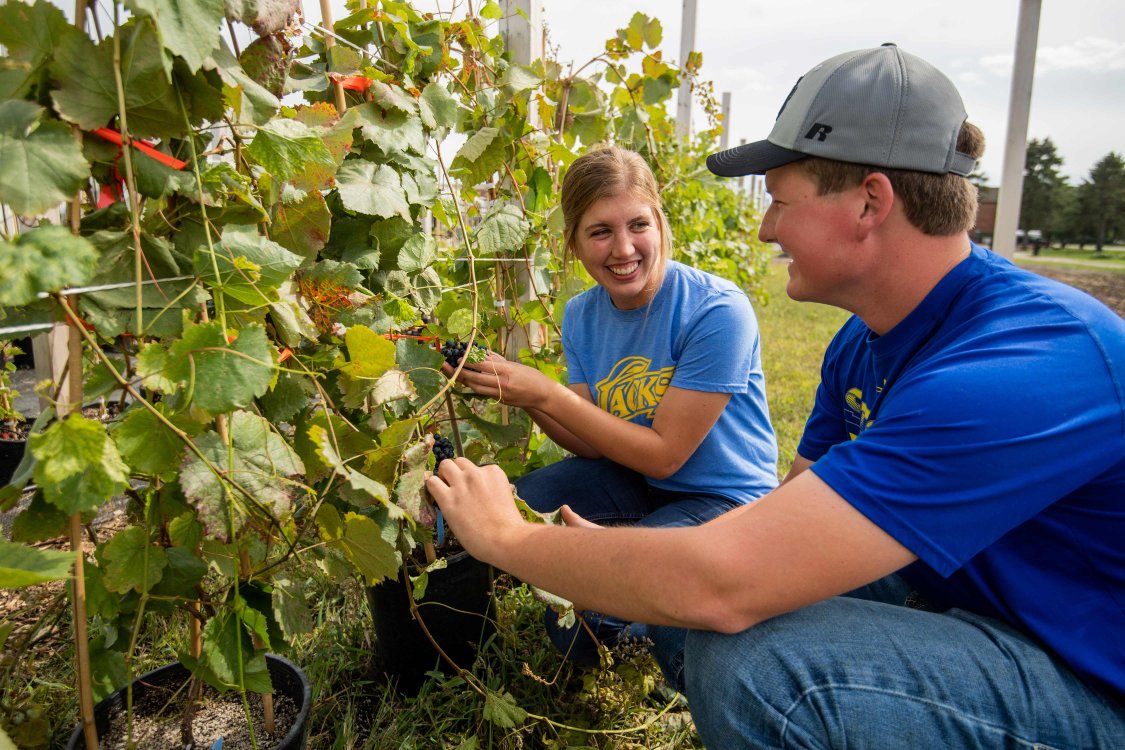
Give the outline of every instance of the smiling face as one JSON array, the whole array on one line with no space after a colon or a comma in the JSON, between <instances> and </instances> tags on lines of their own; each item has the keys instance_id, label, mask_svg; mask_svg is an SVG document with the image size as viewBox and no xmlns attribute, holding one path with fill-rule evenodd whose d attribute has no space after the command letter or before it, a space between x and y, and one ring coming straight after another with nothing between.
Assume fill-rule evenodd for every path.
<instances>
[{"instance_id":1,"label":"smiling face","mask_svg":"<svg viewBox=\"0 0 1125 750\"><path fill-rule=\"evenodd\" d=\"M597 200L583 214L573 235L574 252L592 278L607 290L615 306L620 309L637 309L652 300L663 278L665 260L661 252L662 244L661 226L651 206L637 197L625 193Z\"/></svg>"},{"instance_id":2,"label":"smiling face","mask_svg":"<svg viewBox=\"0 0 1125 750\"><path fill-rule=\"evenodd\" d=\"M766 172L766 187L772 199L759 227L759 237L762 241L777 243L790 257L787 295L794 300L834 304L849 310L844 297L868 271L863 262L866 256L857 250L854 229L863 206L856 189L819 196L815 181L806 175L799 164L791 164Z\"/></svg>"}]
</instances>

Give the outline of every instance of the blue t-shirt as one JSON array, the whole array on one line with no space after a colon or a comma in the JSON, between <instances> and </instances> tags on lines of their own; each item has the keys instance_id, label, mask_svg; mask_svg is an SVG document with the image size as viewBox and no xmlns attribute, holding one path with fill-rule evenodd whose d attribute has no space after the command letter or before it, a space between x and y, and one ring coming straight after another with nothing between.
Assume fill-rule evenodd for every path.
<instances>
[{"instance_id":1,"label":"blue t-shirt","mask_svg":"<svg viewBox=\"0 0 1125 750\"><path fill-rule=\"evenodd\" d=\"M777 445L768 414L757 321L748 298L734 283L670 260L662 285L648 306L632 310L616 309L605 289L597 285L567 302L562 335L570 384L586 384L595 404L616 416L649 427L668 386L689 390L733 394L718 420L691 457L677 472L663 480L648 478L649 485L667 490L714 493L743 503L758 498L776 487Z\"/></svg>"},{"instance_id":2,"label":"blue t-shirt","mask_svg":"<svg viewBox=\"0 0 1125 750\"><path fill-rule=\"evenodd\" d=\"M1004 620L1043 642L1083 677L1125 696L1125 321L1087 294L1024 270L975 245L970 257L953 269L903 321L879 338L854 316L839 331L826 352L814 408L798 449L815 473L847 501L921 559L902 572L925 599L942 608L957 607Z\"/></svg>"}]
</instances>

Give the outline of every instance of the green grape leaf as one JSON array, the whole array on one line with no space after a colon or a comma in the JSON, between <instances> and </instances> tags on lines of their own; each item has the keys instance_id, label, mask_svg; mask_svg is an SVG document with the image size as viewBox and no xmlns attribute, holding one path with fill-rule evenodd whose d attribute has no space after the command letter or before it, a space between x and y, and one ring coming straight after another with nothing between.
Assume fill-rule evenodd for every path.
<instances>
[{"instance_id":1,"label":"green grape leaf","mask_svg":"<svg viewBox=\"0 0 1125 750\"><path fill-rule=\"evenodd\" d=\"M351 378L376 379L395 365L395 344L365 326L354 326L345 333L345 340L349 360L339 369Z\"/></svg>"},{"instance_id":2,"label":"green grape leaf","mask_svg":"<svg viewBox=\"0 0 1125 750\"><path fill-rule=\"evenodd\" d=\"M335 162L327 147L314 129L296 120L286 119L273 119L258 129L253 140L247 145L247 152L251 158L277 179L283 181L288 180L299 174L310 165L334 168Z\"/></svg>"},{"instance_id":3,"label":"green grape leaf","mask_svg":"<svg viewBox=\"0 0 1125 750\"><path fill-rule=\"evenodd\" d=\"M182 136L187 127L161 44L151 24L139 23L117 30L122 35L121 72L128 125L133 137L168 138ZM118 118L118 103L114 69L112 37L97 45L83 36L56 50L52 71L61 84L52 94L56 109L63 118L87 130L95 130Z\"/></svg>"},{"instance_id":4,"label":"green grape leaf","mask_svg":"<svg viewBox=\"0 0 1125 750\"><path fill-rule=\"evenodd\" d=\"M394 109L409 114L416 113L418 109L417 102L405 90L398 86L381 81L374 81L370 90L372 101L382 109Z\"/></svg>"},{"instance_id":5,"label":"green grape leaf","mask_svg":"<svg viewBox=\"0 0 1125 750\"><path fill-rule=\"evenodd\" d=\"M224 84L224 98L233 111L238 122L261 125L269 121L276 113L281 105L279 99L246 72L230 50L221 42L219 48L204 64L205 69L217 71Z\"/></svg>"},{"instance_id":6,"label":"green grape leaf","mask_svg":"<svg viewBox=\"0 0 1125 750\"><path fill-rule=\"evenodd\" d=\"M209 619L203 630L203 646L200 661L201 669L192 671L221 692L242 687L252 692L265 693L273 692L264 653L256 653L249 635L243 628L242 619L233 607L224 609L215 616Z\"/></svg>"},{"instance_id":7,"label":"green grape leaf","mask_svg":"<svg viewBox=\"0 0 1125 750\"><path fill-rule=\"evenodd\" d=\"M175 394L179 389L179 383L167 375L166 371L169 365L169 352L163 345L153 342L143 346L138 353L136 364L137 372L141 377L144 387L166 394Z\"/></svg>"},{"instance_id":8,"label":"green grape leaf","mask_svg":"<svg viewBox=\"0 0 1125 750\"><path fill-rule=\"evenodd\" d=\"M69 517L63 511L47 502L40 491L32 495L29 505L14 519L10 531L10 542L32 542L43 541L66 535L68 531Z\"/></svg>"},{"instance_id":9,"label":"green grape leaf","mask_svg":"<svg viewBox=\"0 0 1125 750\"><path fill-rule=\"evenodd\" d=\"M358 127L366 140L376 146L385 154L392 155L399 152L412 151L420 155L425 151L425 138L422 121L417 114L408 113L395 109L384 109L371 102L348 110L344 120L354 127Z\"/></svg>"},{"instance_id":10,"label":"green grape leaf","mask_svg":"<svg viewBox=\"0 0 1125 750\"><path fill-rule=\"evenodd\" d=\"M117 593L126 593L133 591L144 594L160 581L167 563L167 556L163 548L151 542L145 528L131 526L117 532L103 545L99 548L97 556L103 573L103 582L107 590Z\"/></svg>"},{"instance_id":11,"label":"green grape leaf","mask_svg":"<svg viewBox=\"0 0 1125 750\"><path fill-rule=\"evenodd\" d=\"M404 511L419 524L432 527L436 521L436 513L425 488L425 469L417 468L401 474L394 490L395 504Z\"/></svg>"},{"instance_id":12,"label":"green grape leaf","mask_svg":"<svg viewBox=\"0 0 1125 750\"><path fill-rule=\"evenodd\" d=\"M523 723L528 717L527 712L518 705L514 697L506 691L501 693L489 689L486 693L483 715L486 720L502 728L509 729Z\"/></svg>"},{"instance_id":13,"label":"green grape leaf","mask_svg":"<svg viewBox=\"0 0 1125 750\"><path fill-rule=\"evenodd\" d=\"M253 28L256 33L261 36L275 34L285 29L294 13L300 12L301 0L225 0L227 17L236 19Z\"/></svg>"},{"instance_id":14,"label":"green grape leaf","mask_svg":"<svg viewBox=\"0 0 1125 750\"><path fill-rule=\"evenodd\" d=\"M234 610L250 634L260 640L261 646L267 649L271 649L270 627L266 615L250 604L244 596L234 598Z\"/></svg>"},{"instance_id":15,"label":"green grape leaf","mask_svg":"<svg viewBox=\"0 0 1125 750\"><path fill-rule=\"evenodd\" d=\"M0 306L23 306L35 301L39 293L58 291L62 289L87 283L93 275L97 261L97 251L87 239L73 234L63 227L47 225L21 235L14 244L0 239Z\"/></svg>"},{"instance_id":16,"label":"green grape leaf","mask_svg":"<svg viewBox=\"0 0 1125 750\"><path fill-rule=\"evenodd\" d=\"M423 90L419 102L419 112L423 125L431 130L439 128L453 129L460 123L463 111L456 97L449 93L446 87L436 82L430 82Z\"/></svg>"},{"instance_id":17,"label":"green grape leaf","mask_svg":"<svg viewBox=\"0 0 1125 750\"><path fill-rule=\"evenodd\" d=\"M503 73L498 84L505 87L512 93L517 93L538 87L542 82L543 78L530 67L518 65L512 65Z\"/></svg>"},{"instance_id":18,"label":"green grape leaf","mask_svg":"<svg viewBox=\"0 0 1125 750\"><path fill-rule=\"evenodd\" d=\"M373 498L386 507L390 502L388 490L383 485L349 466L341 452L346 450L347 462L357 456L368 453L374 448L369 439L359 433L351 432L342 432L338 426L335 441L321 425L314 425L308 429L308 438L315 447L317 459L339 476L344 477L352 488L366 500ZM396 517L402 517L399 512Z\"/></svg>"},{"instance_id":19,"label":"green grape leaf","mask_svg":"<svg viewBox=\"0 0 1125 750\"><path fill-rule=\"evenodd\" d=\"M409 238L398 253L397 262L398 269L410 273L417 273L431 266L437 261L438 256L436 240L431 236L420 233Z\"/></svg>"},{"instance_id":20,"label":"green grape leaf","mask_svg":"<svg viewBox=\"0 0 1125 750\"><path fill-rule=\"evenodd\" d=\"M165 549L167 564L163 571L159 583L152 587L152 592L155 596L166 597L173 597L185 600L195 599L198 595L196 589L207 573L208 569L207 563L197 555L193 548L184 546L172 546Z\"/></svg>"},{"instance_id":21,"label":"green grape leaf","mask_svg":"<svg viewBox=\"0 0 1125 750\"><path fill-rule=\"evenodd\" d=\"M14 2L0 4L0 45L6 48L10 66L0 62L0 100L13 100L26 98L43 78L44 68L53 60L54 50L71 43L69 37L85 37L82 33L69 22L61 10L48 2L41 1L33 4Z\"/></svg>"},{"instance_id":22,"label":"green grape leaf","mask_svg":"<svg viewBox=\"0 0 1125 750\"><path fill-rule=\"evenodd\" d=\"M459 338L467 337L471 332L473 325L473 317L472 310L466 307L462 307L453 311L448 317L445 324L446 329L450 335Z\"/></svg>"},{"instance_id":23,"label":"green grape leaf","mask_svg":"<svg viewBox=\"0 0 1125 750\"><path fill-rule=\"evenodd\" d=\"M494 127L485 127L478 130L466 140L455 156L451 165L451 171L466 178L473 184L488 181L495 172L502 166L505 155L510 145L505 139L500 137L500 130Z\"/></svg>"},{"instance_id":24,"label":"green grape leaf","mask_svg":"<svg viewBox=\"0 0 1125 750\"><path fill-rule=\"evenodd\" d=\"M256 505L280 523L285 523L292 515L294 497L300 489L298 483L289 478L304 473L304 467L299 457L282 437L274 432L264 419L248 412L237 411L229 419L230 450L217 432L207 431L195 440L197 449L224 477L228 477L248 493L249 499L230 487L197 456L189 455L181 468L180 483L186 498L195 508L209 538L230 541L232 533L235 539L247 520L248 506ZM228 504L233 516L234 529L228 529Z\"/></svg>"},{"instance_id":25,"label":"green grape leaf","mask_svg":"<svg viewBox=\"0 0 1125 750\"><path fill-rule=\"evenodd\" d=\"M106 433L102 424L76 414L54 423L44 431L30 435L28 447L38 460L34 472L35 482L42 490L47 501L69 514L92 511L123 489L128 479L128 468L122 461L113 442Z\"/></svg>"},{"instance_id":26,"label":"green grape leaf","mask_svg":"<svg viewBox=\"0 0 1125 750\"><path fill-rule=\"evenodd\" d=\"M409 208L399 175L392 167L363 160L349 160L342 165L337 174L337 184L341 200L346 209L364 214L384 218L399 216L410 222Z\"/></svg>"},{"instance_id":27,"label":"green grape leaf","mask_svg":"<svg viewBox=\"0 0 1125 750\"><path fill-rule=\"evenodd\" d=\"M405 373L398 370L389 370L378 379L370 392L371 401L373 405L381 405L388 402L400 399L412 399L417 395L412 383Z\"/></svg>"},{"instance_id":28,"label":"green grape leaf","mask_svg":"<svg viewBox=\"0 0 1125 750\"><path fill-rule=\"evenodd\" d=\"M407 373L415 387L419 400L430 401L447 382L440 370L441 365L444 360L441 354L430 347L420 345L413 341L403 339L396 342L396 359L399 369Z\"/></svg>"},{"instance_id":29,"label":"green grape leaf","mask_svg":"<svg viewBox=\"0 0 1125 750\"><path fill-rule=\"evenodd\" d=\"M247 75L275 96L281 98L284 94L287 77L293 61L287 43L277 36L271 35L257 38L241 52L239 61Z\"/></svg>"},{"instance_id":30,"label":"green grape leaf","mask_svg":"<svg viewBox=\"0 0 1125 750\"><path fill-rule=\"evenodd\" d=\"M279 244L260 235L253 225L231 225L224 226L221 245L215 247L214 256L205 248L197 249L193 261L196 273L207 283L233 298L248 305L265 305L274 299L272 294L303 262L303 258L287 250Z\"/></svg>"},{"instance_id":31,"label":"green grape leaf","mask_svg":"<svg viewBox=\"0 0 1125 750\"><path fill-rule=\"evenodd\" d=\"M476 230L475 235L481 254L490 257L503 257L521 249L526 241L531 227L518 208L510 204L503 204L498 210L494 211L484 218Z\"/></svg>"},{"instance_id":32,"label":"green grape leaf","mask_svg":"<svg viewBox=\"0 0 1125 750\"><path fill-rule=\"evenodd\" d=\"M504 13L500 5L494 0L488 0L480 10L479 13L481 17L490 20L498 20L502 18Z\"/></svg>"},{"instance_id":33,"label":"green grape leaf","mask_svg":"<svg viewBox=\"0 0 1125 750\"><path fill-rule=\"evenodd\" d=\"M302 581L291 579L285 576L276 576L272 582L273 586L272 603L274 616L286 641L292 641L295 637L311 632L314 626L314 621L306 600L306 586Z\"/></svg>"},{"instance_id":34,"label":"green grape leaf","mask_svg":"<svg viewBox=\"0 0 1125 750\"><path fill-rule=\"evenodd\" d=\"M29 216L42 213L73 197L89 175L90 169L80 147L67 126L59 122L43 121L44 109L29 102L17 101L0 101L0 202L9 205L17 214Z\"/></svg>"},{"instance_id":35,"label":"green grape leaf","mask_svg":"<svg viewBox=\"0 0 1125 750\"><path fill-rule=\"evenodd\" d=\"M199 69L205 60L218 46L220 26L224 13L224 0L195 0L189 3L178 0L127 0L126 4L131 10L150 16L156 24L163 45L173 53L183 58L193 73Z\"/></svg>"},{"instance_id":36,"label":"green grape leaf","mask_svg":"<svg viewBox=\"0 0 1125 750\"><path fill-rule=\"evenodd\" d=\"M340 543L347 556L355 565L359 573L364 576L368 585L374 585L386 578L394 578L397 574L399 562L394 545L383 537L379 525L372 519L349 511L344 518L344 533Z\"/></svg>"},{"instance_id":37,"label":"green grape leaf","mask_svg":"<svg viewBox=\"0 0 1125 750\"><path fill-rule=\"evenodd\" d=\"M275 208L271 230L271 238L281 246L302 258L305 264L314 262L320 251L325 247L331 231L332 215L323 196L315 191L310 193L303 199L294 203L281 203Z\"/></svg>"},{"instance_id":38,"label":"green grape leaf","mask_svg":"<svg viewBox=\"0 0 1125 750\"><path fill-rule=\"evenodd\" d=\"M124 460L136 474L156 475L173 470L180 464L185 448L184 443L177 435L146 408L134 408L129 410L122 419L110 428L110 432ZM167 415L167 406L163 403L157 403L154 408ZM171 421L180 421L176 415L170 415Z\"/></svg>"},{"instance_id":39,"label":"green grape leaf","mask_svg":"<svg viewBox=\"0 0 1125 750\"><path fill-rule=\"evenodd\" d=\"M0 538L0 589L18 588L50 581L66 579L70 577L75 558L72 553L28 547L22 544L12 543Z\"/></svg>"},{"instance_id":40,"label":"green grape leaf","mask_svg":"<svg viewBox=\"0 0 1125 750\"><path fill-rule=\"evenodd\" d=\"M173 345L168 354L164 375L167 379L188 387L191 400L197 406L212 414L219 414L250 406L254 398L264 395L273 381L275 370L275 353L269 342L265 329L255 324L242 329L236 340L228 345L221 326L217 321L194 326L185 331L184 337Z\"/></svg>"}]
</instances>

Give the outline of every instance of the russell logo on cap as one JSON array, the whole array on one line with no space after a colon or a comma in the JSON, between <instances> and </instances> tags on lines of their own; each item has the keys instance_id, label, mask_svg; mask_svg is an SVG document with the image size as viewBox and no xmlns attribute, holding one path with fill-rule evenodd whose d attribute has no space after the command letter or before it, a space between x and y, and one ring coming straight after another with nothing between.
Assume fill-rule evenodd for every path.
<instances>
[{"instance_id":1,"label":"russell logo on cap","mask_svg":"<svg viewBox=\"0 0 1125 750\"><path fill-rule=\"evenodd\" d=\"M956 151L959 132L967 117L961 97L950 79L925 60L890 45L840 54L820 63L799 79L783 103L768 138L713 154L706 159L709 170L720 176L756 175L810 156L866 165L940 174L952 173L968 177L977 164L971 156Z\"/></svg>"}]
</instances>

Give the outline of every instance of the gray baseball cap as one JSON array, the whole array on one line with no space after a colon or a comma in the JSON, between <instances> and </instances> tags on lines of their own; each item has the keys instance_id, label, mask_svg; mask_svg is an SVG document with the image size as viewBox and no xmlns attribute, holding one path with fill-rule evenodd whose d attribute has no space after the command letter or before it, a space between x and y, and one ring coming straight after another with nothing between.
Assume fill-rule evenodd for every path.
<instances>
[{"instance_id":1,"label":"gray baseball cap","mask_svg":"<svg viewBox=\"0 0 1125 750\"><path fill-rule=\"evenodd\" d=\"M895 44L886 44L879 47L843 53L822 62L799 79L782 106L769 138L709 155L706 167L716 175L729 177L762 173L809 156L873 166L943 174L969 175L977 163L971 156L956 151L957 136L967 116L960 96L951 80L924 59L901 51Z\"/></svg>"}]
</instances>

